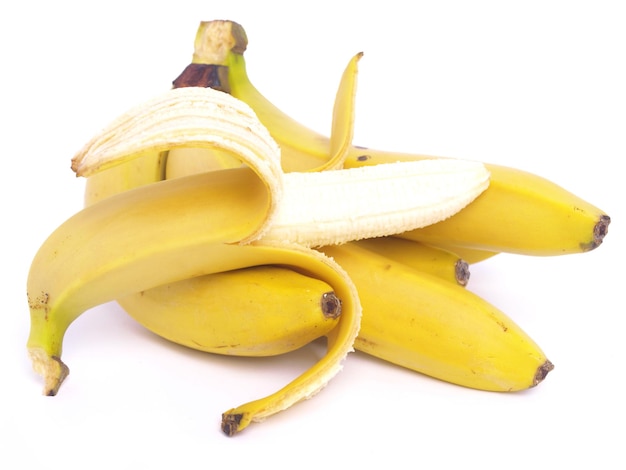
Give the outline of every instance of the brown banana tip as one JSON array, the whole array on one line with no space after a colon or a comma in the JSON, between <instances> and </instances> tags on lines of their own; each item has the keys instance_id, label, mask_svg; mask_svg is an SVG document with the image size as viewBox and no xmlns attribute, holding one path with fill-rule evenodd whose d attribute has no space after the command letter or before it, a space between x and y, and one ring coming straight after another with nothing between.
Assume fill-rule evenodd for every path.
<instances>
[{"instance_id":1,"label":"brown banana tip","mask_svg":"<svg viewBox=\"0 0 626 470\"><path fill-rule=\"evenodd\" d=\"M50 356L43 348L37 347L29 347L28 352L32 362L33 370L41 376L44 380L43 394L47 396L55 396L64 380L66 379L70 372L68 366L57 356Z\"/></svg>"},{"instance_id":2,"label":"brown banana tip","mask_svg":"<svg viewBox=\"0 0 626 470\"><path fill-rule=\"evenodd\" d=\"M43 394L47 396L56 396L61 385L69 374L69 368L57 357L53 357L52 360L57 363L58 370L54 371L54 376L46 377Z\"/></svg>"},{"instance_id":3,"label":"brown banana tip","mask_svg":"<svg viewBox=\"0 0 626 470\"><path fill-rule=\"evenodd\" d=\"M242 413L235 414L225 413L222 416L221 430L228 436L231 437L239 430L239 426L243 417Z\"/></svg>"},{"instance_id":4,"label":"brown banana tip","mask_svg":"<svg viewBox=\"0 0 626 470\"><path fill-rule=\"evenodd\" d=\"M537 370L535 376L533 380L533 387L536 386L543 381L550 371L554 370L554 365L547 359Z\"/></svg>"},{"instance_id":5,"label":"brown banana tip","mask_svg":"<svg viewBox=\"0 0 626 470\"><path fill-rule=\"evenodd\" d=\"M338 318L341 314L342 308L342 304L341 299L338 298L334 292L327 292L322 295L321 302L321 306L322 312L325 318L334 319Z\"/></svg>"},{"instance_id":6,"label":"brown banana tip","mask_svg":"<svg viewBox=\"0 0 626 470\"><path fill-rule=\"evenodd\" d=\"M458 284L462 286L466 286L470 278L470 270L469 265L464 259L459 259L455 264L455 277Z\"/></svg>"},{"instance_id":7,"label":"brown banana tip","mask_svg":"<svg viewBox=\"0 0 626 470\"><path fill-rule=\"evenodd\" d=\"M608 233L608 228L611 221L610 217L607 215L601 215L598 220L594 226L593 231L593 237L591 241L587 243L581 243L581 251L584 252L590 251L596 248L601 245L604 239Z\"/></svg>"},{"instance_id":8,"label":"brown banana tip","mask_svg":"<svg viewBox=\"0 0 626 470\"><path fill-rule=\"evenodd\" d=\"M71 169L75 174L76 172L76 176L78 176L79 163L76 158L73 158L71 161Z\"/></svg>"},{"instance_id":9,"label":"brown banana tip","mask_svg":"<svg viewBox=\"0 0 626 470\"><path fill-rule=\"evenodd\" d=\"M607 215L602 215L599 220L594 227L594 243L596 247L600 245L605 237L608 233L608 228L611 221L610 217Z\"/></svg>"}]
</instances>

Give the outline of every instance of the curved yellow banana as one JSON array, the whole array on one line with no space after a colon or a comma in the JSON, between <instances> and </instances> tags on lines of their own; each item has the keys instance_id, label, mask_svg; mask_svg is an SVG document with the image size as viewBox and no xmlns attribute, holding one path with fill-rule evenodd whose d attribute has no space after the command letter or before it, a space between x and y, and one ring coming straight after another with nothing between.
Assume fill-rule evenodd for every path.
<instances>
[{"instance_id":1,"label":"curved yellow banana","mask_svg":"<svg viewBox=\"0 0 626 470\"><path fill-rule=\"evenodd\" d=\"M173 342L198 350L225 355L248 356L270 356L292 351L328 334L338 323L341 312L341 303L328 283L285 267L262 265L197 277L160 286L123 297L117 301L134 319L156 334Z\"/></svg>"},{"instance_id":2,"label":"curved yellow banana","mask_svg":"<svg viewBox=\"0 0 626 470\"><path fill-rule=\"evenodd\" d=\"M421 272L404 264L377 254L353 243L338 246L324 247L323 251L336 260L344 267L357 286L363 309L361 328L355 344L356 349L393 363L448 382L476 389L495 391L518 391L537 385L553 367L537 344L502 312L470 291L436 276Z\"/></svg>"},{"instance_id":3,"label":"curved yellow banana","mask_svg":"<svg viewBox=\"0 0 626 470\"><path fill-rule=\"evenodd\" d=\"M477 201L444 222L405 234L407 238L427 242L454 251L454 246L467 251L476 262L485 259L498 252L506 252L543 256L585 252L598 247L607 233L610 218L602 210L550 181L533 174L512 168L487 164L491 177L490 186ZM325 162L329 153L330 140L300 124L277 108L255 88L248 77L244 56L247 40L245 33L240 25L229 21L203 23L200 27L195 47L204 46L202 56L205 63L217 63L228 68L223 73L231 94L249 104L282 148L282 167L289 168L302 166L315 167L314 162ZM436 158L431 156L391 152L352 146L344 163L346 169L399 161L410 161ZM227 41L223 41L218 62L209 62L216 57L210 51L214 50L214 43L202 41L204 31L209 31L212 23L232 32L239 40L236 47L229 48Z\"/></svg>"},{"instance_id":4,"label":"curved yellow banana","mask_svg":"<svg viewBox=\"0 0 626 470\"><path fill-rule=\"evenodd\" d=\"M455 246L489 252L506 252L529 255L545 256L580 253L592 250L601 244L608 230L610 219L603 211L554 183L540 176L520 170L497 165L487 164L491 176L490 187L467 208L444 221L433 226L406 232L398 236L409 239L442 246L455 252ZM414 161L424 157L407 154L385 153L360 149L357 156L353 150L346 160L346 167L350 168L399 161Z\"/></svg>"},{"instance_id":5,"label":"curved yellow banana","mask_svg":"<svg viewBox=\"0 0 626 470\"><path fill-rule=\"evenodd\" d=\"M466 286L470 277L469 265L465 260L453 252L421 243L399 238L395 236L374 238L357 241L351 243L390 259L407 265L417 270L433 275L462 286Z\"/></svg>"}]
</instances>

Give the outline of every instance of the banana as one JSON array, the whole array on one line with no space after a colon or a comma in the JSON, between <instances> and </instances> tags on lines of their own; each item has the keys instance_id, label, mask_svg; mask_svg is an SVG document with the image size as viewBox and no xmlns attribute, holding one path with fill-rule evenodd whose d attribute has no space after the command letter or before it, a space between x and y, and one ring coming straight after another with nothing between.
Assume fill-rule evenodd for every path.
<instances>
[{"instance_id":1,"label":"banana","mask_svg":"<svg viewBox=\"0 0 626 470\"><path fill-rule=\"evenodd\" d=\"M605 212L547 179L531 173L498 165L485 164L491 174L490 187L475 201L466 208L443 222L403 234L405 238L440 246L453 251L469 250L467 258L477 262L501 252L540 256L547 256L586 252L599 246L608 232L610 218ZM195 65L219 66L230 93L250 105L282 149L282 165L286 170L321 167L327 161L330 154L330 139L307 128L277 108L251 83L246 68L244 54L247 44L246 33L239 24L229 21L201 22L196 39L196 49L192 60ZM354 146L348 147L343 163L345 168L363 167L392 162L431 159L435 157L416 154L391 152ZM214 28L222 32L221 41L208 41ZM345 101L349 103L355 90L347 88ZM219 54L215 53L215 43L220 43Z\"/></svg>"},{"instance_id":2,"label":"banana","mask_svg":"<svg viewBox=\"0 0 626 470\"><path fill-rule=\"evenodd\" d=\"M330 333L337 325L341 312L341 303L328 283L285 267L263 265L202 276L160 286L123 297L117 301L132 317L148 329L162 337L179 344L202 351L226 355L247 356L270 356L292 351Z\"/></svg>"},{"instance_id":3,"label":"banana","mask_svg":"<svg viewBox=\"0 0 626 470\"><path fill-rule=\"evenodd\" d=\"M414 268L419 271L425 272L465 287L470 279L469 263L455 253L439 248L393 236L365 239L351 243L388 258Z\"/></svg>"},{"instance_id":4,"label":"banana","mask_svg":"<svg viewBox=\"0 0 626 470\"><path fill-rule=\"evenodd\" d=\"M588 252L598 247L608 232L610 217L590 203L550 181L535 174L498 165L487 164L491 177L490 187L466 210L430 228L419 229L399 234L403 238L446 247L452 251L457 247L488 252L506 252L525 255L546 256ZM415 161L416 157L411 155L387 154L367 151L367 159L351 156L346 159L346 168L359 167L393 161Z\"/></svg>"},{"instance_id":5,"label":"banana","mask_svg":"<svg viewBox=\"0 0 626 470\"><path fill-rule=\"evenodd\" d=\"M90 140L72 159L72 169L80 176L87 177L150 155L181 148L226 150L242 163L238 167L150 183L92 203L59 226L41 246L32 263L27 284L28 301L31 314L31 329L27 345L35 370L44 377L44 394L55 395L69 370L61 360L63 337L68 327L82 313L93 306L163 285L209 274L267 264L285 265L328 283L342 303L342 314L336 327L328 333L328 352L319 362L279 391L222 413L222 429L229 436L316 393L338 372L356 337L360 322L360 305L356 289L342 267L311 247L376 236L384 236L440 221L466 206L489 186L489 172L478 162L433 160L310 173L283 173L278 145L246 104L225 93L207 88L190 87L171 90L126 112Z\"/></svg>"},{"instance_id":6,"label":"banana","mask_svg":"<svg viewBox=\"0 0 626 470\"><path fill-rule=\"evenodd\" d=\"M460 286L371 251L355 243L326 247L321 250L344 267L357 286L363 310L361 329L355 343L356 349L384 360L457 385L488 391L517 391L535 386L541 382L553 366L539 347L526 333L501 311L478 296Z\"/></svg>"}]
</instances>

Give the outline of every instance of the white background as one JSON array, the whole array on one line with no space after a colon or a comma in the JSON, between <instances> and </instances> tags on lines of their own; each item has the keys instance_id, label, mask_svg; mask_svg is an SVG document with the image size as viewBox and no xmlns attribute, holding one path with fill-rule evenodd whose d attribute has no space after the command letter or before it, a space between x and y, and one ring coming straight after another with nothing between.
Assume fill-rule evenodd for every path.
<instances>
[{"instance_id":1,"label":"white background","mask_svg":"<svg viewBox=\"0 0 626 470\"><path fill-rule=\"evenodd\" d=\"M623 302L624 243L623 162L626 155L626 19L621 1L582 1L283 2L268 1L58 2L4 2L0 12L2 159L6 171L2 180L3 314L0 342L3 380L0 392L0 468L98 469L103 468L338 468L346 466L437 468L624 468L623 427L626 416L623 394L625 309ZM604 209L614 219L604 245L592 253L555 258L532 258L502 255L474 267L469 287L512 316L543 348L557 367L540 386L527 392L509 395L474 391L442 383L354 352L341 372L321 394L230 439L220 434L220 412L275 390L312 363L320 353L312 346L286 357L256 360L205 355L166 343L143 330L112 303L91 310L74 323L66 336L64 358L73 371L56 398L40 396L41 380L31 371L25 348L29 322L24 288L30 261L48 233L82 206L83 182L71 173L69 159L94 133L127 108L166 89L190 59L198 21L229 18L244 25L250 42L247 54L250 75L256 86L279 106L310 127L326 133L338 78L352 54L365 51L360 70L355 144L479 160L523 168L549 178Z\"/></svg>"}]
</instances>

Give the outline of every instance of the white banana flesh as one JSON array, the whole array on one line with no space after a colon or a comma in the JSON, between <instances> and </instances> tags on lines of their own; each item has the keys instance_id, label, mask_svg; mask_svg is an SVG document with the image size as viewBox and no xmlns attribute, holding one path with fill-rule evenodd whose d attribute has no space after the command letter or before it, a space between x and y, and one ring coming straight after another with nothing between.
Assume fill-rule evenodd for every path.
<instances>
[{"instance_id":1,"label":"white banana flesh","mask_svg":"<svg viewBox=\"0 0 626 470\"><path fill-rule=\"evenodd\" d=\"M296 243L306 246L319 246L340 244L359 239L378 237L404 232L409 227L424 227L446 219L466 206L488 186L489 174L481 163L469 161L437 159L332 171L311 173L292 172L284 175L284 193L285 203L279 206L271 226L263 238L284 243Z\"/></svg>"}]
</instances>

